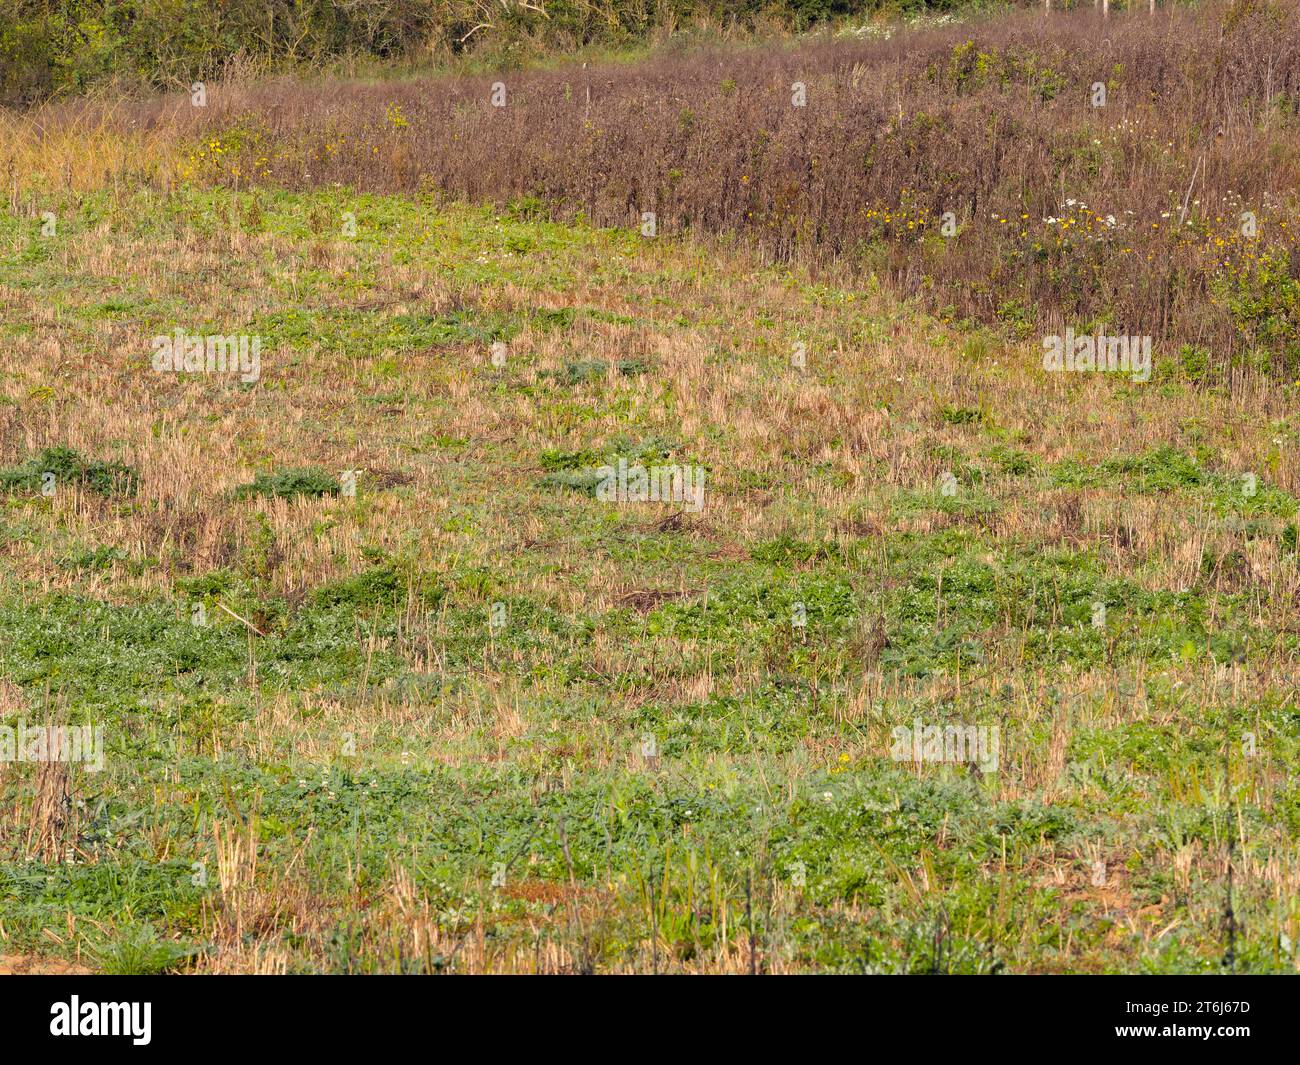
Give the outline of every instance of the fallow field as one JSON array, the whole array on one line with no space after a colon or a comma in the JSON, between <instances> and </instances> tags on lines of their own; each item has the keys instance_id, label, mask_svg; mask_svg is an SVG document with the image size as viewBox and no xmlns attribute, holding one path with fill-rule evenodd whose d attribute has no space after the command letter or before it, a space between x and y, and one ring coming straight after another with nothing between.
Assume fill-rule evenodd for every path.
<instances>
[{"instance_id":1,"label":"fallow field","mask_svg":"<svg viewBox=\"0 0 1300 1065\"><path fill-rule=\"evenodd\" d=\"M0 938L5 967L77 966L99 972L1287 972L1300 965L1300 556L1297 545L1300 427L1300 8L1294 0L1185 8L1008 14L850 35L748 40L506 70L216 81L193 93L81 99L0 113L0 750ZM1151 373L1049 372L1044 338L1066 331L1151 336ZM696 471L703 496L664 503L605 499L600 470L620 463ZM159 341L178 335L257 337L257 368L158 370ZM22 757L19 728L54 724L103 730L101 765ZM899 733L916 728L993 736L992 758L916 758Z\"/></svg>"}]
</instances>

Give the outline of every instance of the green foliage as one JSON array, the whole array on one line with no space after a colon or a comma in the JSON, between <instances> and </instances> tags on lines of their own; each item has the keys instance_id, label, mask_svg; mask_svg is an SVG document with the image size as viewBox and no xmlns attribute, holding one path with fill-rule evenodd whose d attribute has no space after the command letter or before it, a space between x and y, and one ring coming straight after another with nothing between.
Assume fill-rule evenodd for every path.
<instances>
[{"instance_id":1,"label":"green foliage","mask_svg":"<svg viewBox=\"0 0 1300 1065\"><path fill-rule=\"evenodd\" d=\"M553 472L578 470L598 465L601 457L594 449L584 449L576 451L567 451L559 449L548 449L542 452L540 458L543 469Z\"/></svg>"},{"instance_id":2,"label":"green foliage","mask_svg":"<svg viewBox=\"0 0 1300 1065\"><path fill-rule=\"evenodd\" d=\"M107 975L139 976L160 974L174 969L198 951L194 948L161 938L152 925L131 926L115 936L92 946L88 951L98 970Z\"/></svg>"},{"instance_id":3,"label":"green foliage","mask_svg":"<svg viewBox=\"0 0 1300 1065\"><path fill-rule=\"evenodd\" d=\"M957 499L884 481L864 454L860 490L826 499L822 454L735 446L722 425L695 432L671 409L604 422L558 419L540 435L485 433L406 383L352 397L365 417L393 405L421 423L384 422L395 450L423 451L419 501L430 484L441 505L414 529L374 519L363 503L290 513L289 536L344 525L364 567L306 591L285 559L287 527L261 511L209 496L203 514L237 520L244 553L210 555L206 573L178 550L155 581L130 579L154 539L67 521L62 510L15 497L1 510L0 551L21 561L0 575L0 698L35 720L57 713L106 726L106 769L71 776L77 861L42 860L25 851L35 773L13 764L0 782L0 899L8 953L36 953L74 916L86 962L107 972L156 973L198 965L222 903L212 850L215 821L257 842L258 886L272 903L247 948L272 944L295 971L368 972L463 968L468 953L411 950L407 922L358 904L390 895L395 875L451 941L484 932L500 958L517 948L524 965L556 948L593 969L706 966L754 938L760 957L803 972L975 973L1053 968L1211 970L1222 955L1223 862L1180 859L1224 853L1225 839L1245 838L1261 862L1293 863L1300 794L1285 778L1300 749L1294 694L1271 664L1294 660L1297 638L1285 620L1297 562L1296 501L1275 483L1297 428L1282 412L1258 436L1279 438L1249 492L1223 462L1236 452L1205 395L1203 426L1170 419L1134 453L1119 445L1058 464L1059 448L1002 416L941 418L917 391L918 461L936 460L961 477ZM537 472L579 481L608 460L657 462L694 448L719 456L722 508L673 528L535 486ZM1090 486L1206 529L1199 568L1164 537L1121 542L1090 521L1055 532L1049 511ZM895 764L889 730L921 721L1001 726L1004 777L991 779L962 764ZM1241 968L1294 970L1287 899L1243 876L1235 882ZM459 207L441 217L440 253L473 263L501 248L494 213ZM319 469L264 474L241 494L296 498L339 487ZM289 227L335 192L265 196L267 229ZM608 236L576 225L556 274L587 269ZM775 496L761 521L729 521L727 504L752 488ZM1246 541L1275 535L1284 556L1268 583L1250 573L1273 552ZM1042 506L1041 521L984 523L1020 500ZM1117 904L1157 931L1163 936L1115 936ZM514 286L538 267L505 258L489 264ZM193 602L219 602L255 623L260 635L214 607L194 625ZM564 329L574 317L526 310L514 319ZM208 218L229 194L181 193ZM325 278L301 281L303 308L318 307ZM299 927L284 919L281 900L321 916ZM538 403L579 406L557 387L540 387ZM1092 854L1107 863L1107 887L1090 887ZM345 414L319 434L333 441L354 425ZM366 207L394 219L405 209L396 198ZM418 336L430 321L414 314L399 335ZM527 229L538 244L553 239L547 222ZM484 393L511 411L518 393ZM206 862L210 883L195 883L193 862ZM186 531L162 514L166 540ZM1221 663L1245 664L1224 682Z\"/></svg>"},{"instance_id":4,"label":"green foliage","mask_svg":"<svg viewBox=\"0 0 1300 1065\"><path fill-rule=\"evenodd\" d=\"M339 481L326 471L317 467L308 467L288 470L273 474L258 474L252 482L238 487L235 494L239 499L256 496L289 499L300 497L315 498L338 495L342 490Z\"/></svg>"},{"instance_id":5,"label":"green foliage","mask_svg":"<svg viewBox=\"0 0 1300 1065\"><path fill-rule=\"evenodd\" d=\"M1294 378L1300 371L1300 245L1288 251L1277 247L1266 249L1248 268L1220 277L1214 288L1228 308L1242 336L1249 344L1267 348L1286 345L1282 373Z\"/></svg>"},{"instance_id":6,"label":"green foliage","mask_svg":"<svg viewBox=\"0 0 1300 1065\"><path fill-rule=\"evenodd\" d=\"M74 485L101 496L131 496L136 493L139 483L139 474L134 468L122 462L87 459L70 447L60 446L46 449L18 466L0 469L0 489L12 491L41 491L48 475L52 475L56 491L60 486Z\"/></svg>"},{"instance_id":7,"label":"green foliage","mask_svg":"<svg viewBox=\"0 0 1300 1065\"><path fill-rule=\"evenodd\" d=\"M676 443L655 435L639 442L622 435L610 441L603 450L587 449L576 452L565 452L552 449L544 452L541 458L543 467L549 471L540 481L545 485L564 488L588 494L594 493L605 476L599 471L602 465L614 466L621 458L631 465L650 465L666 459L676 450Z\"/></svg>"},{"instance_id":8,"label":"green foliage","mask_svg":"<svg viewBox=\"0 0 1300 1065\"><path fill-rule=\"evenodd\" d=\"M541 484L568 489L586 494L594 494L601 482L605 479L605 475L596 468L581 468L577 469L561 469L550 472L541 479Z\"/></svg>"},{"instance_id":9,"label":"green foliage","mask_svg":"<svg viewBox=\"0 0 1300 1065\"><path fill-rule=\"evenodd\" d=\"M751 557L757 561L773 564L807 563L825 559L837 558L841 555L839 545L833 542L813 543L798 540L786 535L760 544L751 549Z\"/></svg>"},{"instance_id":10,"label":"green foliage","mask_svg":"<svg viewBox=\"0 0 1300 1065\"><path fill-rule=\"evenodd\" d=\"M358 609L380 606L393 608L401 606L410 598L415 598L429 606L436 605L443 595L443 589L428 577L415 573L410 573L391 563L384 563L369 568L353 576L322 586L313 594L313 602L324 607L335 607L343 605Z\"/></svg>"},{"instance_id":11,"label":"green foliage","mask_svg":"<svg viewBox=\"0 0 1300 1065\"><path fill-rule=\"evenodd\" d=\"M324 63L335 57L365 55L385 60L421 52L457 53L473 48L509 58L522 47L568 47L596 43L618 44L642 38L659 26L681 27L697 20L754 26L761 20L780 20L798 30L833 18L890 8L912 10L961 7L959 0L776 0L668 0L653 7L626 0L553 0L542 6L492 5L486 19L484 6L474 0L382 0L360 5L331 0L308 4L287 0L225 0L219 5L200 0L61 0L12 0L0 14L0 105L33 102L56 92L79 91L106 77L125 76L158 86L180 88L219 75L232 60L276 67ZM537 197L522 197L512 207L518 218L532 218L543 207Z\"/></svg>"},{"instance_id":12,"label":"green foliage","mask_svg":"<svg viewBox=\"0 0 1300 1065\"><path fill-rule=\"evenodd\" d=\"M989 452L989 457L994 463L999 471L1010 476L1022 476L1033 472L1035 465L1033 458L1024 452L1004 445L995 445Z\"/></svg>"},{"instance_id":13,"label":"green foliage","mask_svg":"<svg viewBox=\"0 0 1300 1065\"><path fill-rule=\"evenodd\" d=\"M61 564L67 568L77 570L99 571L109 569L116 563L126 560L128 556L125 552L118 548L107 545L75 553L61 560Z\"/></svg>"},{"instance_id":14,"label":"green foliage","mask_svg":"<svg viewBox=\"0 0 1300 1065\"><path fill-rule=\"evenodd\" d=\"M604 381L610 364L606 360L596 360L578 360L565 363L563 367L556 371L547 371L546 375L551 377L561 386L570 387L591 382ZM649 366L646 361L638 359L617 360L614 367L621 376L638 376L648 371Z\"/></svg>"},{"instance_id":15,"label":"green foliage","mask_svg":"<svg viewBox=\"0 0 1300 1065\"><path fill-rule=\"evenodd\" d=\"M941 408L940 413L943 420L946 424L961 425L976 423L983 420L983 412L976 408L957 406L945 406Z\"/></svg>"}]
</instances>

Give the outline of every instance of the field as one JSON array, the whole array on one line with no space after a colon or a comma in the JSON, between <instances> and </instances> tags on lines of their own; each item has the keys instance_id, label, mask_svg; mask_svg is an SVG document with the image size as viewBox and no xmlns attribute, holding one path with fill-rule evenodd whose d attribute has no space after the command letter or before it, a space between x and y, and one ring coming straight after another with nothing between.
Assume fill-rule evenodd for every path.
<instances>
[{"instance_id":1,"label":"field","mask_svg":"<svg viewBox=\"0 0 1300 1065\"><path fill-rule=\"evenodd\" d=\"M911 237L906 222L940 225L944 172L915 162L954 154L953 142L892 140L893 159L932 182L913 203L894 180L889 222L859 248L849 218L876 190L811 202L782 184L801 142L754 110L733 137L708 124L751 79L791 80L785 43L612 61L605 169L565 157L560 124L526 101L579 83L576 65L522 72L520 110L491 111L488 75L357 83L283 81L210 87L210 108L183 96L0 113L0 449L0 722L102 727L103 766L8 756L0 775L0 966L78 965L99 972L1295 972L1300 935L1300 602L1296 201L1300 36L1261 19L1285 6L1209 8L1198 28L1246 25L1242 55L1273 42L1266 103L1253 66L1224 80L1225 131L1184 119L1190 152L1143 164L1120 121L1182 114L1153 99L1099 116L1086 103L1094 61L1058 65L1079 121L1116 127L1115 156L1071 157L1096 213L1189 211L1189 227L1141 245L1152 267L1117 267L1121 245L1070 244L1045 258L1007 256L997 211L1041 241L1064 190L974 166L951 179L983 197L959 219L978 254ZM636 94L729 61L736 68L694 99L700 184L650 202L658 161L631 172ZM1156 334L1150 376L1046 372L1042 336L1065 327ZM1013 54L1025 35L1058 33L1077 57L1098 37L1089 16L1041 29L1016 17L914 32L917 80L933 55ZM257 371L157 372L158 341L177 332L261 338ZM665 503L605 499L600 470L620 463L696 471L703 496ZM861 64L869 108L907 34L884 42L813 42L824 85ZM938 84L931 114L971 115L1024 88L1013 71L974 90ZM707 163L704 150L762 130L785 147L753 174ZM980 759L914 758L898 729L979 733ZM452 109L472 133L501 118L490 151L420 104L440 85L481 103ZM1253 205L1262 234L1222 271L1203 255ZM1001 157L1040 139L1056 120L1041 112L998 135ZM767 221L784 201L793 224L746 227L744 180ZM1161 36L1136 14L1119 48L1156 49ZM987 293L969 287L993 259L1004 264ZM365 134L330 153L332 122Z\"/></svg>"}]
</instances>

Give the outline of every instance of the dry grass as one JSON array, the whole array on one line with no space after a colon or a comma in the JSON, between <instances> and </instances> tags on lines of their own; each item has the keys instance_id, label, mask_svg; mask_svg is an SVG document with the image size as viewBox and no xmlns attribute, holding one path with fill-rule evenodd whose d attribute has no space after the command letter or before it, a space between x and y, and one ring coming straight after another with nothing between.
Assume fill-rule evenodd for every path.
<instances>
[{"instance_id":1,"label":"dry grass","mask_svg":"<svg viewBox=\"0 0 1300 1065\"><path fill-rule=\"evenodd\" d=\"M16 185L86 187L143 176L167 186L179 176L241 188L267 183L307 188L337 182L359 190L408 193L434 189L469 200L522 201L552 213L626 227L654 211L660 233L732 234L770 259L838 257L947 313L1049 332L1100 322L1117 333L1155 336L1170 360L1182 343L1206 348L1216 373L1245 358L1294 378L1300 257L1295 190L1300 180L1295 100L1300 99L1300 13L1293 0L1239 1L1118 18L1103 27L1091 13L1017 16L864 43L831 42L662 56L642 63L504 74L505 106L493 106L491 77L449 77L374 83L283 80L220 86L201 110L179 97L128 105L69 104L10 123L0 149ZM792 106L794 83L805 86L807 106ZM1105 85L1105 106L1091 106L1096 85ZM1255 216L1257 233L1243 233L1243 213ZM949 212L957 234L941 234Z\"/></svg>"},{"instance_id":2,"label":"dry grass","mask_svg":"<svg viewBox=\"0 0 1300 1065\"><path fill-rule=\"evenodd\" d=\"M1300 494L1294 388L1274 375L1238 366L1224 388L1205 388L1165 362L1153 383L1042 373L1037 345L926 316L840 258L773 263L775 246L645 239L436 200L318 188L307 194L168 186L181 140L199 132L176 112L82 165L9 126L0 158L20 144L26 170L0 243L0 468L53 445L130 462L142 477L130 501L81 490L9 496L0 526L0 717L109 714L110 772L7 767L0 785L0 839L11 862L34 857L58 883L0 926L6 952L76 948L168 899L167 935L206 944L197 971L727 972L930 967L1064 971L1215 966L1228 860L1253 966L1294 969L1281 940L1300 941L1293 810L1300 568L1283 532ZM670 440L672 459L709 468L706 510L610 509L541 484L546 456L603 452L621 437ZM1003 723L1001 771L981 784L961 767L888 763L890 729L917 714ZM150 337L205 322L267 334L258 385L149 371ZM366 471L358 499L248 499L233 492L256 474L305 466ZM189 632L191 579L234 573L240 590L221 599L258 631L219 611L198 657L136 658ZM222 126L245 108L284 122L275 143L294 144L318 119L301 87L248 87L204 120ZM392 609L321 610L318 592L369 570L376 558L401 560L411 581ZM1053 645L1091 631L1065 614L1079 567L1127 595L1104 633L1079 653ZM152 892L106 914L67 887L104 865L140 874ZM852 600L853 630L787 624L783 594L817 595L829 584ZM517 324L501 369L477 332L431 343L408 331L424 321ZM923 657L919 647L978 615L980 659ZM1164 484L1135 458L1192 454L1207 479ZM115 837L75 811L99 798L143 818ZM628 102L692 57L635 75L605 99ZM700 632L708 602L739 614L757 601L769 613ZM1230 485L1248 472L1275 509L1248 513ZM85 623L25 627L71 595ZM639 743L649 728L689 737L680 749L646 756ZM387 85L336 99L347 116L401 88ZM59 236L42 245L30 219L47 202L59 217ZM1254 641L1236 658L1207 648L1228 629ZM945 37L917 48L914 74L954 44ZM377 167L347 171L358 184L405 181ZM796 888L782 862L805 856L809 884ZM1015 584L1016 569L1041 560L1040 587ZM445 130L431 121L412 150L432 152ZM973 569L993 574L993 590L963 591ZM443 598L414 595L420 575L436 576ZM503 632L487 628L494 601L511 609ZM98 546L118 549L103 565L74 562ZM565 385L565 370L602 363L589 380ZM951 469L960 491L946 503L935 485ZM1114 44L1145 56L1157 33ZM344 211L356 214L357 240L336 234ZM833 792L846 820L817 820ZM1237 756L1243 729L1259 739L1257 754ZM208 886L191 886L192 862L207 863ZM498 147L519 135L508 107ZM809 548L770 561L781 542ZM118 137L123 111L96 135ZM750 63L800 63L796 52Z\"/></svg>"}]
</instances>

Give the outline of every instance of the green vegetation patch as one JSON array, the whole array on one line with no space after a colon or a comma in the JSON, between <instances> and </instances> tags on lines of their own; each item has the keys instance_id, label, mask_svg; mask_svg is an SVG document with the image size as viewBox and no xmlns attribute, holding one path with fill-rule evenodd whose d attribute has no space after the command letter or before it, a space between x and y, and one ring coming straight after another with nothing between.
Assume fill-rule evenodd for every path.
<instances>
[{"instance_id":1,"label":"green vegetation patch","mask_svg":"<svg viewBox=\"0 0 1300 1065\"><path fill-rule=\"evenodd\" d=\"M134 467L122 462L88 459L72 448L63 445L46 449L17 466L0 469L0 489L12 491L46 491L72 485L102 496L134 496L141 478Z\"/></svg>"}]
</instances>

